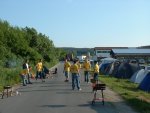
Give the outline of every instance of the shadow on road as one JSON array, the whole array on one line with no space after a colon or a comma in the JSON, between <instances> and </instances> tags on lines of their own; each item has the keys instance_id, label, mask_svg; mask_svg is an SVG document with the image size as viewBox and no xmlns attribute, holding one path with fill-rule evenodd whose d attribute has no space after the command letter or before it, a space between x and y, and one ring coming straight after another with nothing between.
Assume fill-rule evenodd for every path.
<instances>
[{"instance_id":1,"label":"shadow on road","mask_svg":"<svg viewBox=\"0 0 150 113\"><path fill-rule=\"evenodd\" d=\"M44 105L40 107L46 107L55 108L66 107L66 105Z\"/></svg>"}]
</instances>

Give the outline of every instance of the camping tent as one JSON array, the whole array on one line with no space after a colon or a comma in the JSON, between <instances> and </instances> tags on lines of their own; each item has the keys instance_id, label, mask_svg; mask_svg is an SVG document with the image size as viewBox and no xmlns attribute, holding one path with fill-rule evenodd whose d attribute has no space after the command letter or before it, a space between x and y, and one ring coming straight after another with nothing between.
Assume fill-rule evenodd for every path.
<instances>
[{"instance_id":1,"label":"camping tent","mask_svg":"<svg viewBox=\"0 0 150 113\"><path fill-rule=\"evenodd\" d=\"M149 72L150 71L144 70L146 69L142 69L138 71L133 74L130 80L131 81L135 83L141 83L142 81Z\"/></svg>"},{"instance_id":2,"label":"camping tent","mask_svg":"<svg viewBox=\"0 0 150 113\"><path fill-rule=\"evenodd\" d=\"M118 59L110 58L103 58L105 59L101 59L103 65L103 63L111 63L117 60Z\"/></svg>"},{"instance_id":3,"label":"camping tent","mask_svg":"<svg viewBox=\"0 0 150 113\"><path fill-rule=\"evenodd\" d=\"M118 71L116 75L115 76L115 77L120 78L130 78L132 76L133 72L131 66L128 62L124 62L122 63L121 63L118 69Z\"/></svg>"},{"instance_id":4,"label":"camping tent","mask_svg":"<svg viewBox=\"0 0 150 113\"><path fill-rule=\"evenodd\" d=\"M103 58L105 59L101 59L101 63L99 67L100 67L100 72L103 74L109 74L109 71L111 67L111 64L115 61L117 61L117 59L111 58Z\"/></svg>"},{"instance_id":5,"label":"camping tent","mask_svg":"<svg viewBox=\"0 0 150 113\"><path fill-rule=\"evenodd\" d=\"M120 62L118 61L116 61L112 63L111 66L110 70L109 71L109 75L115 76L117 73L118 69L120 65Z\"/></svg>"},{"instance_id":6,"label":"camping tent","mask_svg":"<svg viewBox=\"0 0 150 113\"><path fill-rule=\"evenodd\" d=\"M134 73L140 69L139 65L138 64L134 64L127 62L122 62L119 67L116 74L114 76L118 78L130 78Z\"/></svg>"},{"instance_id":7,"label":"camping tent","mask_svg":"<svg viewBox=\"0 0 150 113\"><path fill-rule=\"evenodd\" d=\"M139 87L139 89L149 92L150 92L150 72L149 72L140 84Z\"/></svg>"},{"instance_id":8,"label":"camping tent","mask_svg":"<svg viewBox=\"0 0 150 113\"><path fill-rule=\"evenodd\" d=\"M106 71L105 71L107 68L111 63L103 63L102 65L101 63L100 70L101 75L102 74L106 74Z\"/></svg>"}]
</instances>

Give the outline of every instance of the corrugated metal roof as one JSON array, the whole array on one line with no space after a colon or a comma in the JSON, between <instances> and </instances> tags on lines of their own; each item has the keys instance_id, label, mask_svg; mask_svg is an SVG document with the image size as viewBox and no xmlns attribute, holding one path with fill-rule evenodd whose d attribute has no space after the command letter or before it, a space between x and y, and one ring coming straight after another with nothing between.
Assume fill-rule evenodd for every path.
<instances>
[{"instance_id":1,"label":"corrugated metal roof","mask_svg":"<svg viewBox=\"0 0 150 113\"><path fill-rule=\"evenodd\" d=\"M119 49L127 49L129 47L96 47L93 49L98 50L106 50Z\"/></svg>"},{"instance_id":2,"label":"corrugated metal roof","mask_svg":"<svg viewBox=\"0 0 150 113\"><path fill-rule=\"evenodd\" d=\"M112 51L116 54L148 54L149 53L150 55L150 49L138 49L134 48L131 48L127 49L112 49Z\"/></svg>"}]
</instances>

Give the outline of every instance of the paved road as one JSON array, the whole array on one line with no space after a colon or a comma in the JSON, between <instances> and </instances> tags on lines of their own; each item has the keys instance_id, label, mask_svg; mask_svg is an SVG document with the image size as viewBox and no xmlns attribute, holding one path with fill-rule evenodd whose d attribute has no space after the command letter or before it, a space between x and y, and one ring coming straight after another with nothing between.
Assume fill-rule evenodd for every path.
<instances>
[{"instance_id":1,"label":"paved road","mask_svg":"<svg viewBox=\"0 0 150 113\"><path fill-rule=\"evenodd\" d=\"M93 95L91 85L83 82L84 81L81 81L81 85L82 91L75 90L73 91L71 87L71 82L66 83L65 81L64 83L64 77L62 72L63 64L61 63L57 66L58 68L58 75L55 75L52 80L52 78L48 79L45 80L47 81L43 83L39 80L35 81L34 80L32 85L30 85L23 87L22 86L17 90L22 93L21 94L21 95L9 97L9 98L0 99L0 113L134 113L129 107L125 105L121 106L123 102L119 101L112 101L108 99L104 106L103 106L101 102L97 102L93 107L91 104L91 100L93 99ZM109 95L108 93L104 96ZM83 80L83 77L80 78ZM116 105L118 106L120 107L116 107Z\"/></svg>"}]
</instances>

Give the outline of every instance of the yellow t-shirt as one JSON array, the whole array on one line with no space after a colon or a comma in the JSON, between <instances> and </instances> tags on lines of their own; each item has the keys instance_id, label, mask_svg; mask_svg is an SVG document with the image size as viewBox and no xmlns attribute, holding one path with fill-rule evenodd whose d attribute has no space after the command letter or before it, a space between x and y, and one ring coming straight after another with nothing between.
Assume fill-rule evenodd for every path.
<instances>
[{"instance_id":1,"label":"yellow t-shirt","mask_svg":"<svg viewBox=\"0 0 150 113\"><path fill-rule=\"evenodd\" d=\"M83 69L84 67L85 71L89 71L91 67L91 66L90 62L84 62L83 65Z\"/></svg>"},{"instance_id":2,"label":"yellow t-shirt","mask_svg":"<svg viewBox=\"0 0 150 113\"><path fill-rule=\"evenodd\" d=\"M36 66L37 70L38 71L42 71L43 66L42 63L43 62L39 62L39 64L38 62Z\"/></svg>"},{"instance_id":3,"label":"yellow t-shirt","mask_svg":"<svg viewBox=\"0 0 150 113\"><path fill-rule=\"evenodd\" d=\"M77 63L79 70L81 68L81 64L79 62Z\"/></svg>"},{"instance_id":4,"label":"yellow t-shirt","mask_svg":"<svg viewBox=\"0 0 150 113\"><path fill-rule=\"evenodd\" d=\"M99 73L99 67L97 63L94 67L94 73Z\"/></svg>"},{"instance_id":5,"label":"yellow t-shirt","mask_svg":"<svg viewBox=\"0 0 150 113\"><path fill-rule=\"evenodd\" d=\"M71 66L69 62L65 62L64 67L65 72L66 71L70 71L70 66Z\"/></svg>"},{"instance_id":6,"label":"yellow t-shirt","mask_svg":"<svg viewBox=\"0 0 150 113\"><path fill-rule=\"evenodd\" d=\"M79 68L77 64L72 64L74 65L71 65L70 69L71 73L79 73Z\"/></svg>"},{"instance_id":7,"label":"yellow t-shirt","mask_svg":"<svg viewBox=\"0 0 150 113\"><path fill-rule=\"evenodd\" d=\"M26 75L28 73L27 69L23 69L21 72L21 75Z\"/></svg>"}]
</instances>

